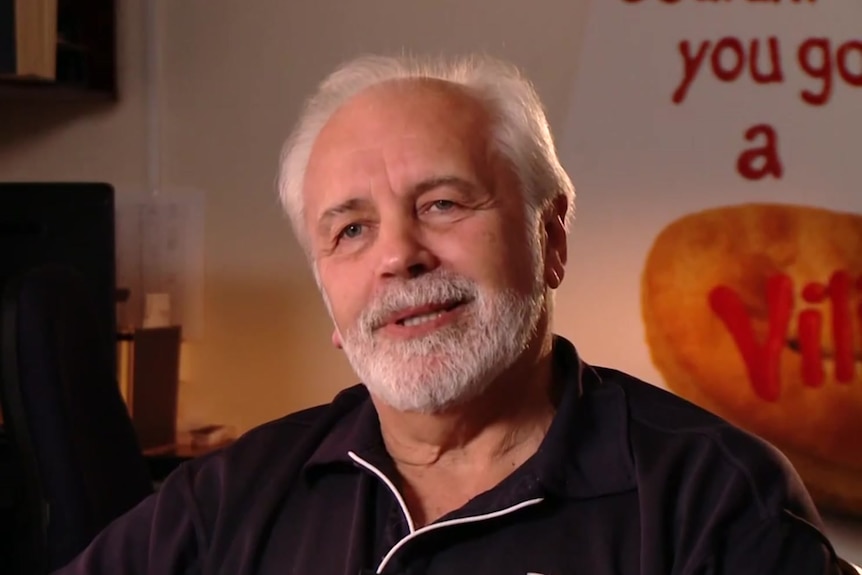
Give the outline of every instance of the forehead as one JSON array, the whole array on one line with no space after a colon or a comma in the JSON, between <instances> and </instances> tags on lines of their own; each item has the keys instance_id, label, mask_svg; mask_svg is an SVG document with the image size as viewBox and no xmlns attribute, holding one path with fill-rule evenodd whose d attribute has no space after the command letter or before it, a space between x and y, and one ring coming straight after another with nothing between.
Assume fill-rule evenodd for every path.
<instances>
[{"instance_id":1,"label":"forehead","mask_svg":"<svg viewBox=\"0 0 862 575\"><path fill-rule=\"evenodd\" d=\"M364 181L381 172L397 172L409 179L409 170L418 170L433 165L439 169L464 168L486 155L489 123L488 114L479 101L459 86L441 81L423 80L390 82L367 89L351 99L336 111L321 131L312 148L303 189L306 201L310 200L330 184L340 186L351 180Z\"/></svg>"}]
</instances>

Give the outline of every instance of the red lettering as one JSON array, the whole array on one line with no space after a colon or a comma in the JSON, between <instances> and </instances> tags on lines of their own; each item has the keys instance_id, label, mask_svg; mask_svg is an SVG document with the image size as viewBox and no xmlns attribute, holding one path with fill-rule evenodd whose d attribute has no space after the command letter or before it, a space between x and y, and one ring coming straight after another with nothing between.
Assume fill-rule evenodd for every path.
<instances>
[{"instance_id":1,"label":"red lettering","mask_svg":"<svg viewBox=\"0 0 862 575\"><path fill-rule=\"evenodd\" d=\"M683 79L681 83L674 92L672 100L675 104L679 104L683 102L686 97L689 87L694 80L707 54L710 45L709 41L702 42L696 54L692 55L690 51L691 47L688 41L682 41L679 45L679 50L683 59Z\"/></svg>"},{"instance_id":2,"label":"red lettering","mask_svg":"<svg viewBox=\"0 0 862 575\"><path fill-rule=\"evenodd\" d=\"M827 300L831 302L833 347L832 358L835 364L835 377L837 381L845 383L853 380L854 372L853 330L850 304L850 293L853 283L851 276L845 271L837 271L831 276L828 286L818 283L813 283L805 286L802 292L803 299L810 303L820 303Z\"/></svg>"},{"instance_id":3,"label":"red lettering","mask_svg":"<svg viewBox=\"0 0 862 575\"><path fill-rule=\"evenodd\" d=\"M822 382L824 375L822 364L823 360L822 337L822 312L814 310L806 310L800 313L799 322L799 328L802 356L803 381L810 385L814 385L814 381ZM827 298L828 287L818 282L813 282L804 286L801 294L804 301L815 304L823 302ZM816 320L816 335L808 333L814 330L813 325Z\"/></svg>"},{"instance_id":4,"label":"red lettering","mask_svg":"<svg viewBox=\"0 0 862 575\"><path fill-rule=\"evenodd\" d=\"M802 296L804 300L810 303L820 303L826 298L827 288L823 283L812 282L804 286L802 292Z\"/></svg>"},{"instance_id":5,"label":"red lettering","mask_svg":"<svg viewBox=\"0 0 862 575\"><path fill-rule=\"evenodd\" d=\"M828 38L811 38L802 43L799 47L797 56L799 64L803 71L811 77L822 82L819 94L805 89L801 93L801 98L808 104L821 106L829 101L832 89L831 58L830 42ZM811 56L815 50L820 52L817 64L812 62Z\"/></svg>"},{"instance_id":6,"label":"red lettering","mask_svg":"<svg viewBox=\"0 0 862 575\"><path fill-rule=\"evenodd\" d=\"M727 286L718 286L709 293L709 303L713 311L724 323L743 359L751 384L758 396L769 401L775 401L781 393L780 355L785 345L798 350L802 357L802 383L810 387L821 387L825 381L824 358L832 360L835 381L842 383L852 382L855 375L855 359L852 315L850 298L853 287L862 291L862 276L854 280L847 271L839 270L832 274L827 285L813 281L802 288L802 298L805 302L815 304L826 302L830 305L832 320L832 351L825 353L823 347L823 314L819 310L805 309L799 313L798 328L799 337L798 342L787 341L787 330L793 309L793 285L788 275L780 274L768 278L766 298L769 320L766 342L756 341L749 314L737 293ZM856 320L862 324L862 301L856 309Z\"/></svg>"},{"instance_id":7,"label":"red lettering","mask_svg":"<svg viewBox=\"0 0 862 575\"><path fill-rule=\"evenodd\" d=\"M857 309L857 325L862 326L862 301L859 302ZM856 279L856 289L862 291L862 274Z\"/></svg>"},{"instance_id":8,"label":"red lettering","mask_svg":"<svg viewBox=\"0 0 862 575\"><path fill-rule=\"evenodd\" d=\"M821 341L822 321L822 314L815 310L805 310L800 313L799 320L799 334L800 350L802 357L802 369L803 381L807 386L818 387L822 385L824 380L823 362Z\"/></svg>"},{"instance_id":9,"label":"red lettering","mask_svg":"<svg viewBox=\"0 0 862 575\"><path fill-rule=\"evenodd\" d=\"M848 41L839 48L836 59L839 73L844 81L853 86L862 86L862 41ZM860 64L858 73L853 73L848 69L847 58L851 50L856 50L859 54L859 60Z\"/></svg>"},{"instance_id":10,"label":"red lettering","mask_svg":"<svg viewBox=\"0 0 862 575\"><path fill-rule=\"evenodd\" d=\"M743 136L749 142L762 135L766 140L763 146L746 150L741 153L737 160L737 171L743 177L749 180L760 180L769 175L780 180L783 174L783 166L780 159L777 147L777 134L772 126L765 124L759 124L748 129Z\"/></svg>"},{"instance_id":11,"label":"red lettering","mask_svg":"<svg viewBox=\"0 0 862 575\"><path fill-rule=\"evenodd\" d=\"M724 323L743 359L752 387L758 396L768 401L774 401L779 398L781 390L780 357L785 346L798 349L801 355L802 384L811 387L821 387L825 380L824 359L830 359L834 367L834 380L845 384L854 381L856 356L854 349L853 319L850 300L853 288L862 291L862 277L853 279L847 271L839 270L832 274L827 284L812 282L803 287L801 295L805 302L813 304L828 302L831 311L832 351L823 352L823 312L813 309L803 309L798 316L798 343L787 341L788 328L793 309L793 286L789 276L780 273L767 279L766 301L768 310L768 327L765 342L757 341L749 314L736 291L726 286L718 286L709 293L709 303L712 310ZM862 301L856 309L856 320L862 324Z\"/></svg>"},{"instance_id":12,"label":"red lettering","mask_svg":"<svg viewBox=\"0 0 862 575\"><path fill-rule=\"evenodd\" d=\"M780 396L781 388L780 365L780 355L786 343L788 330L793 308L793 293L791 280L787 275L779 274L769 278L767 285L768 325L768 333L765 341L761 343L757 341L751 323L751 319L741 299L734 289L727 286L718 286L709 293L709 302L712 309L726 326L741 354L747 370L752 387L758 396L767 401L776 401Z\"/></svg>"},{"instance_id":13,"label":"red lettering","mask_svg":"<svg viewBox=\"0 0 862 575\"><path fill-rule=\"evenodd\" d=\"M832 322L834 346L835 376L837 381L844 383L851 382L854 376L853 326L850 305L850 292L852 284L852 280L848 272L840 271L834 274L830 280L829 293L832 305Z\"/></svg>"},{"instance_id":14,"label":"red lettering","mask_svg":"<svg viewBox=\"0 0 862 575\"><path fill-rule=\"evenodd\" d=\"M743 46L738 39L731 37L725 37L718 42L712 52L711 62L713 72L718 79L725 82L735 81L741 73L744 67L745 62ZM729 49L732 60L731 67L728 69L724 67L723 56Z\"/></svg>"},{"instance_id":15,"label":"red lettering","mask_svg":"<svg viewBox=\"0 0 862 575\"><path fill-rule=\"evenodd\" d=\"M749 58L749 65L752 78L757 84L778 83L783 82L784 77L781 65L779 45L778 39L773 36L768 38L769 51L768 56L771 67L770 71L765 73L761 71L758 64L759 60L760 40L751 40Z\"/></svg>"},{"instance_id":16,"label":"red lettering","mask_svg":"<svg viewBox=\"0 0 862 575\"><path fill-rule=\"evenodd\" d=\"M688 41L681 41L679 47L683 65L683 77L672 96L673 103L680 104L685 100L708 55L713 75L721 82L735 82L743 75L747 63L750 76L756 84L780 83L784 81L779 40L773 36L766 39L752 39L748 46L748 52L742 41L735 37L722 37L714 45L709 41L700 42L695 53L693 44ZM766 61L761 60L761 42L763 42Z\"/></svg>"}]
</instances>

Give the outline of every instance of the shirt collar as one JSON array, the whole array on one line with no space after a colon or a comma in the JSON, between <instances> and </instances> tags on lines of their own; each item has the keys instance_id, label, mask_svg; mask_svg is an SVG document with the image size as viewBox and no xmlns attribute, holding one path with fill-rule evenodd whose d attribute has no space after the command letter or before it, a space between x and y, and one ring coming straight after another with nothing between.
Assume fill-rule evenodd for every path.
<instances>
[{"instance_id":1,"label":"shirt collar","mask_svg":"<svg viewBox=\"0 0 862 575\"><path fill-rule=\"evenodd\" d=\"M547 433L536 454L527 461L524 467L548 491L564 496L578 498L594 497L631 490L636 487L633 459L629 450L626 400L620 387L602 379L595 369L582 361L571 343L561 336L554 336L553 357L555 373L563 382L563 389L557 412ZM378 416L365 386L359 383L338 395L353 395L352 407L346 410L307 461L303 469L307 477L312 478L332 467L355 465L347 453L351 451L385 471L392 470L392 465L381 436Z\"/></svg>"},{"instance_id":2,"label":"shirt collar","mask_svg":"<svg viewBox=\"0 0 862 575\"><path fill-rule=\"evenodd\" d=\"M577 498L596 497L636 489L636 478L633 460L629 447L628 413L627 404L622 388L612 382L604 381L595 368L581 360L572 344L558 335L554 341L554 359L556 375L564 381L563 390L557 412L547 433L537 452L527 463L545 488L560 495Z\"/></svg>"},{"instance_id":3,"label":"shirt collar","mask_svg":"<svg viewBox=\"0 0 862 575\"><path fill-rule=\"evenodd\" d=\"M312 474L325 471L325 467L343 464L354 465L348 453L352 451L364 458L379 459L375 456L386 452L381 434L378 416L366 387L362 384L358 384L340 393L333 403L333 406L337 405L341 396L348 394L358 399L343 413L306 462L302 470Z\"/></svg>"}]
</instances>

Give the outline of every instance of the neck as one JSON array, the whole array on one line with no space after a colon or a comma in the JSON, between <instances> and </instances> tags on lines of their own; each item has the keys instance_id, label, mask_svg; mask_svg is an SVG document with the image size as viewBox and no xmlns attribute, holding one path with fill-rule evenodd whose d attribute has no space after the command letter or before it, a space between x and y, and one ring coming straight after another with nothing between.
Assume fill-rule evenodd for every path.
<instances>
[{"instance_id":1,"label":"neck","mask_svg":"<svg viewBox=\"0 0 862 575\"><path fill-rule=\"evenodd\" d=\"M518 466L537 449L549 426L555 411L550 332L537 337L512 367L494 381L482 395L472 400L435 413L399 412L380 402L375 401L380 421L382 435L388 451L401 471L411 469L447 468L478 472L494 467L499 463L508 466Z\"/></svg>"}]
</instances>

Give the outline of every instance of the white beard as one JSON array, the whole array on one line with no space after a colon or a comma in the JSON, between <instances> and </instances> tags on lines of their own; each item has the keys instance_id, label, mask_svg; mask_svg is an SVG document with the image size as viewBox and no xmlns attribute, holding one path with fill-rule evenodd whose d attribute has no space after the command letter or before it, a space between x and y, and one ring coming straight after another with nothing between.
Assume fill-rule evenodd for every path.
<instances>
[{"instance_id":1,"label":"white beard","mask_svg":"<svg viewBox=\"0 0 862 575\"><path fill-rule=\"evenodd\" d=\"M517 360L532 340L545 305L546 289L542 272L540 244L537 237L531 237L534 279L531 293L524 295L511 290L488 290L461 276L447 272L437 271L390 286L367 307L354 328L342 333L343 349L351 365L373 396L399 411L429 413L438 412L481 395L497 377ZM454 322L423 337L406 340L387 339L374 329L390 314L410 307L465 300L470 302Z\"/></svg>"}]
</instances>

